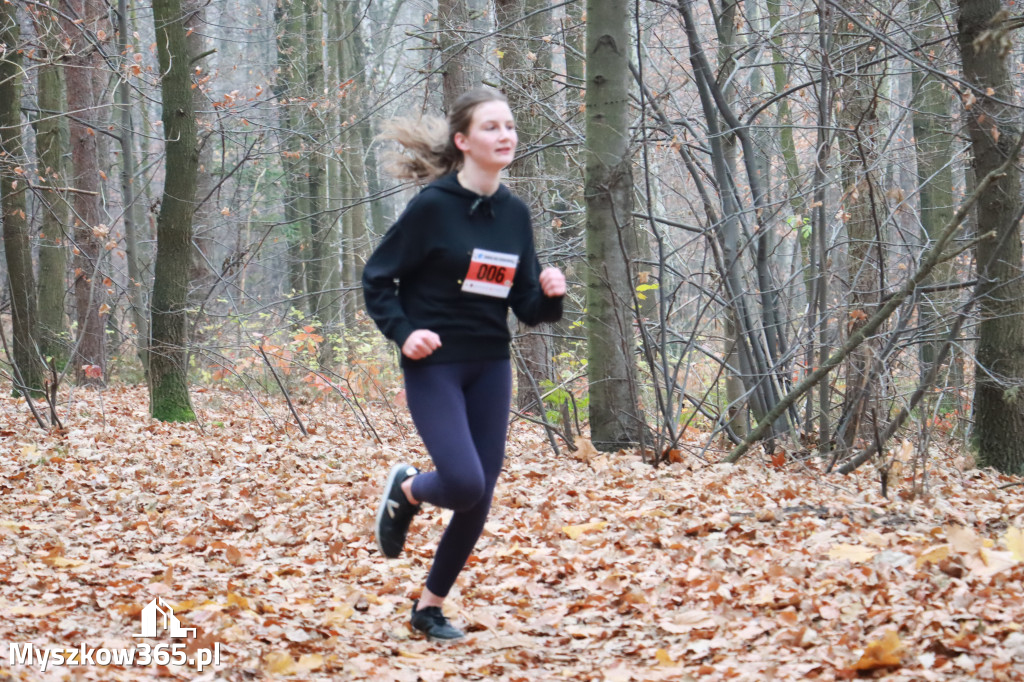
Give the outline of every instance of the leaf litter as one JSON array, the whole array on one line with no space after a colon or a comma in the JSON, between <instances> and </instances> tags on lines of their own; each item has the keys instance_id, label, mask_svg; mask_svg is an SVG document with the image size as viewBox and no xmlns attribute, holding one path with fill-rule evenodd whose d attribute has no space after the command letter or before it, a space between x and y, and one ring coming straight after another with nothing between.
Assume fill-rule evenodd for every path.
<instances>
[{"instance_id":1,"label":"leaf litter","mask_svg":"<svg viewBox=\"0 0 1024 682\"><path fill-rule=\"evenodd\" d=\"M115 388L76 394L61 434L32 429L15 398L0 398L0 508L0 680L268 679L313 680L759 680L766 679L1011 680L1024 678L1024 507L1019 480L968 467L957 453L936 451L929 464L928 494L917 494L908 473L883 499L872 471L823 476L811 461L781 469L750 458L736 466L712 465L682 454L670 465L654 469L632 453L600 454L584 441L576 456L554 457L537 427L519 422L512 425L507 461L490 520L445 609L470 635L462 642L442 646L419 639L407 626L411 598L417 596L449 513L430 508L416 518L404 556L391 562L378 555L372 530L377 495L390 465L401 458L426 467L430 460L407 420L399 424L390 410L365 406L383 441L372 440L343 406L322 402L303 406L311 435L300 437L278 405L254 405L248 397L209 388L194 395L202 425L163 424L149 419L143 389ZM201 673L186 666L50 668L9 665L9 643L56 648L134 646L142 607L159 595L185 626L198 629L188 651L221 644L224 664Z\"/></svg>"}]
</instances>

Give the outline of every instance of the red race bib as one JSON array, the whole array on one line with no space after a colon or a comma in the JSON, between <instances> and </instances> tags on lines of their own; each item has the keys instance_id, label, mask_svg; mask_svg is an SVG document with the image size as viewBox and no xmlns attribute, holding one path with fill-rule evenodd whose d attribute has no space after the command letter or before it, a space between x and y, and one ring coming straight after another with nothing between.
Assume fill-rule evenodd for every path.
<instances>
[{"instance_id":1,"label":"red race bib","mask_svg":"<svg viewBox=\"0 0 1024 682\"><path fill-rule=\"evenodd\" d=\"M462 291L500 298L507 298L511 289L519 258L518 255L496 252L480 249L474 249L470 266L462 285Z\"/></svg>"}]
</instances>

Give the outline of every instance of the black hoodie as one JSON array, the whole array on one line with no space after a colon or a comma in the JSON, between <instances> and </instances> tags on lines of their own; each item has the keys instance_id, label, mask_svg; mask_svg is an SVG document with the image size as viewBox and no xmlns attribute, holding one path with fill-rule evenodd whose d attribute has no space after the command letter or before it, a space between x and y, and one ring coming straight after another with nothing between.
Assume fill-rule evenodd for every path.
<instances>
[{"instance_id":1,"label":"black hoodie","mask_svg":"<svg viewBox=\"0 0 1024 682\"><path fill-rule=\"evenodd\" d=\"M538 281L540 268L534 248L529 209L502 184L492 196L482 196L462 187L453 173L431 183L413 198L366 263L362 277L367 311L385 336L401 346L415 329L427 329L439 334L442 345L429 356L416 362L402 355L402 365L415 365L509 358L508 307L527 325L558 321L562 314L562 297L545 297Z\"/></svg>"}]
</instances>

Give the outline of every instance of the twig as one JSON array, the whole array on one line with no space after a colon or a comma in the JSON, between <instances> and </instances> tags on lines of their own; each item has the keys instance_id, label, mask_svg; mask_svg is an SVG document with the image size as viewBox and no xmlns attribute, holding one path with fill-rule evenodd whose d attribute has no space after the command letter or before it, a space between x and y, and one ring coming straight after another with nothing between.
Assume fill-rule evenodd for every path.
<instances>
[{"instance_id":1,"label":"twig","mask_svg":"<svg viewBox=\"0 0 1024 682\"><path fill-rule=\"evenodd\" d=\"M356 392L348 376L343 377L343 379L348 387L350 394L354 397L350 399L343 391L338 390L338 392L357 416L361 415L362 420L364 424L369 430L379 445L384 443L370 422L370 419L356 397ZM323 379L333 386L334 385L321 374L323 373L318 373Z\"/></svg>"},{"instance_id":2,"label":"twig","mask_svg":"<svg viewBox=\"0 0 1024 682\"><path fill-rule=\"evenodd\" d=\"M921 287L917 288L917 293L935 293L967 288L977 286L978 280L976 279L965 281L966 282L941 284ZM886 301L894 295L893 293L888 293L882 296L882 302Z\"/></svg>"},{"instance_id":3,"label":"twig","mask_svg":"<svg viewBox=\"0 0 1024 682\"><path fill-rule=\"evenodd\" d=\"M288 392L281 381L277 373L265 352L263 346L263 339L261 339L260 344L257 348L267 366L270 370L276 382L281 390L303 436L308 436L308 433L302 422L300 417L291 400Z\"/></svg>"},{"instance_id":4,"label":"twig","mask_svg":"<svg viewBox=\"0 0 1024 682\"><path fill-rule=\"evenodd\" d=\"M214 49L210 49L194 57L190 61L190 65L195 63L219 51L215 47Z\"/></svg>"},{"instance_id":5,"label":"twig","mask_svg":"<svg viewBox=\"0 0 1024 682\"><path fill-rule=\"evenodd\" d=\"M71 187L58 187L39 185L28 183L28 189L43 191L60 192L72 193L90 196L99 196L100 192L79 189Z\"/></svg>"},{"instance_id":6,"label":"twig","mask_svg":"<svg viewBox=\"0 0 1024 682\"><path fill-rule=\"evenodd\" d=\"M57 370L55 362L51 356L47 365L50 370L51 376L44 386L44 393L49 407L52 425L55 425L58 429L63 430L62 424L57 413L57 404L58 390L60 382L60 374Z\"/></svg>"}]
</instances>

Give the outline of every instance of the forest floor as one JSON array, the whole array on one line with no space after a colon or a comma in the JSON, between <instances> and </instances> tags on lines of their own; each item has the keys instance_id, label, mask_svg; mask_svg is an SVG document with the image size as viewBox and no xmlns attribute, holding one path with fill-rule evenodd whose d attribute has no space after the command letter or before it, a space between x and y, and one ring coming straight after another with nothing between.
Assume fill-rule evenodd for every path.
<instances>
[{"instance_id":1,"label":"forest floor","mask_svg":"<svg viewBox=\"0 0 1024 682\"><path fill-rule=\"evenodd\" d=\"M447 605L452 619L470 632L463 642L432 644L409 632L409 607L424 578L446 515L434 508L416 518L404 556L388 561L377 552L371 527L379 492L390 465L403 458L425 467L430 462L406 417L379 406L367 414L381 441L362 428L344 403L299 406L312 432L303 438L280 405L261 407L248 396L212 389L193 393L201 424L169 425L148 418L145 389L114 387L100 393L79 391L62 408L64 433L45 433L28 418L24 402L0 397L0 680L264 679L409 680L725 680L801 679L1024 680L1024 487L1019 480L976 469L953 449L932 448L924 490L915 491L912 466L894 474L887 501L870 466L849 476L822 475L815 461L774 463L748 458L735 467L710 464L684 451L675 464L654 468L629 453L600 454L586 447L556 459L538 427L518 422L512 428L506 468L484 536ZM100 651L177 643L190 655L219 646L222 665L212 667L99 665ZM184 626L198 629L195 639L139 638L142 608L160 596ZM56 650L92 650L93 665L53 665ZM9 659L26 653L37 656L50 649L48 670Z\"/></svg>"}]
</instances>

